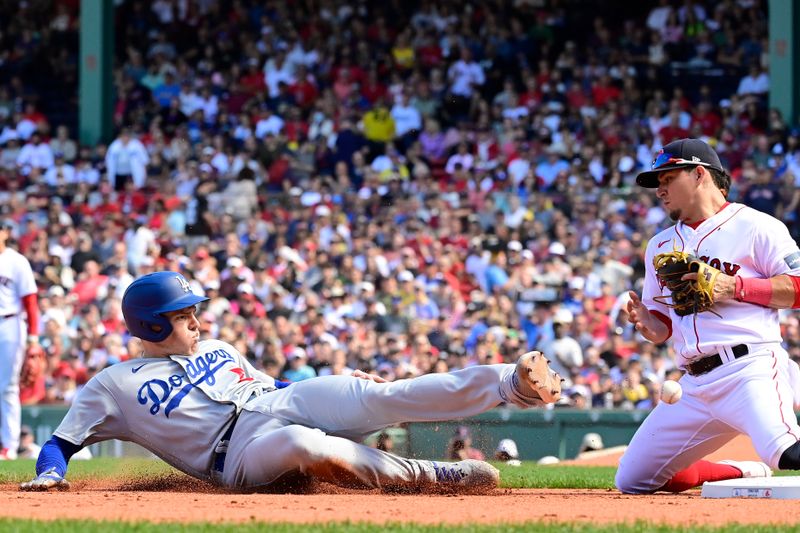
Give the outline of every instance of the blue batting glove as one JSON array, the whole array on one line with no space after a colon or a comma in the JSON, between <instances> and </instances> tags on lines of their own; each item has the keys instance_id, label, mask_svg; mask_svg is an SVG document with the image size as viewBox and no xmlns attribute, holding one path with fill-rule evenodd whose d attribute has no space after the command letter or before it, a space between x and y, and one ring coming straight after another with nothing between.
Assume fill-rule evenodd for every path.
<instances>
[{"instance_id":1,"label":"blue batting glove","mask_svg":"<svg viewBox=\"0 0 800 533\"><path fill-rule=\"evenodd\" d=\"M51 489L64 490L69 489L69 482L55 471L55 466L43 472L31 481L20 483L20 491L46 491Z\"/></svg>"}]
</instances>

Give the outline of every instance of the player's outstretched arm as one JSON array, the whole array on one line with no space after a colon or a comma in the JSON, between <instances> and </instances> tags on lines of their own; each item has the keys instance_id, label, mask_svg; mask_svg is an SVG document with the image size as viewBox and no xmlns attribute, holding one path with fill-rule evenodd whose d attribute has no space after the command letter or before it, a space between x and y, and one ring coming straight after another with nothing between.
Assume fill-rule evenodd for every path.
<instances>
[{"instance_id":1,"label":"player's outstretched arm","mask_svg":"<svg viewBox=\"0 0 800 533\"><path fill-rule=\"evenodd\" d=\"M68 462L72 455L83 448L53 435L45 444L40 452L36 466L37 476L30 481L20 484L20 491L45 491L53 489L64 490L69 489L69 483L65 478Z\"/></svg>"}]
</instances>

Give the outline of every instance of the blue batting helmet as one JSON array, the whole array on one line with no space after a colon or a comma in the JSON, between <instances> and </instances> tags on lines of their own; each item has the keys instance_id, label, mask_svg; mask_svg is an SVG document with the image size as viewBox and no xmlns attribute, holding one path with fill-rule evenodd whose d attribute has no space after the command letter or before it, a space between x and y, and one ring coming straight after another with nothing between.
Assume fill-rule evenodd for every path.
<instances>
[{"instance_id":1,"label":"blue batting helmet","mask_svg":"<svg viewBox=\"0 0 800 533\"><path fill-rule=\"evenodd\" d=\"M187 280L179 273L168 271L147 274L135 280L126 290L122 299L122 310L127 327L131 334L147 341L156 342L162 341L170 335L173 329L169 320L164 314L168 312L175 311L195 305L209 299L193 293Z\"/></svg>"}]
</instances>

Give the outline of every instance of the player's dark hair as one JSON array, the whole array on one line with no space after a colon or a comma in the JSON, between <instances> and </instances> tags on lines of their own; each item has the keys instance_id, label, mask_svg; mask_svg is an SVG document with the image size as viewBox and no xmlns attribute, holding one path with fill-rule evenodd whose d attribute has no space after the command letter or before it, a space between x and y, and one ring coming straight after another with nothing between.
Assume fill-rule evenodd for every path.
<instances>
[{"instance_id":1,"label":"player's dark hair","mask_svg":"<svg viewBox=\"0 0 800 533\"><path fill-rule=\"evenodd\" d=\"M723 194L726 199L730 190L731 176L727 172L723 170L719 170L711 168L706 168L711 175L714 183L717 187Z\"/></svg>"}]
</instances>

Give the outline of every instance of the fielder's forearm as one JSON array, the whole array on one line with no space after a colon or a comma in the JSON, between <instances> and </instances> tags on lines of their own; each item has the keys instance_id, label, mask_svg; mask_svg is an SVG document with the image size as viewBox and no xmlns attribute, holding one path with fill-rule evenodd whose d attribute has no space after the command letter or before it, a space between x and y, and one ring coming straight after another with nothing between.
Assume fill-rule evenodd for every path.
<instances>
[{"instance_id":1,"label":"fielder's forearm","mask_svg":"<svg viewBox=\"0 0 800 533\"><path fill-rule=\"evenodd\" d=\"M800 307L800 278L788 275L781 275L770 278L771 292L771 298L768 307L776 309L787 309Z\"/></svg>"},{"instance_id":2,"label":"fielder's forearm","mask_svg":"<svg viewBox=\"0 0 800 533\"><path fill-rule=\"evenodd\" d=\"M767 279L735 277L731 297L736 300L755 304L775 309L787 309L800 307L800 278L784 274Z\"/></svg>"},{"instance_id":3,"label":"fielder's forearm","mask_svg":"<svg viewBox=\"0 0 800 533\"><path fill-rule=\"evenodd\" d=\"M639 331L646 339L655 344L660 344L666 342L672 335L672 324L670 318L657 311L649 310L649 323L646 331Z\"/></svg>"}]
</instances>

